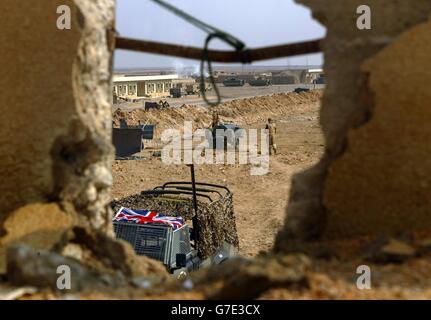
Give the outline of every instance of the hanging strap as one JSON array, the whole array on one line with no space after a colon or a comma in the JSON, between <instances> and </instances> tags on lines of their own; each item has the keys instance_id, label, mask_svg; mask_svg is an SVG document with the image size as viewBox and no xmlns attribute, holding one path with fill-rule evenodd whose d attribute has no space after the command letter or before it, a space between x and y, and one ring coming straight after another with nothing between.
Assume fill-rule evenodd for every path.
<instances>
[{"instance_id":1,"label":"hanging strap","mask_svg":"<svg viewBox=\"0 0 431 320\"><path fill-rule=\"evenodd\" d=\"M246 48L245 43L228 33L214 27L194 17L172 5L160 0L152 0L152 1L181 18L200 29L208 34L204 46L203 55L201 60L200 73L200 89L203 98L206 103L211 106L217 106L221 101L220 93L213 76L211 60L208 54L210 42L215 39L218 39L234 48L237 52L241 52L242 59L242 63L251 63L249 52ZM205 65L206 63L209 75L209 80L211 85L214 89L216 94L216 101L210 101L206 95L205 86Z\"/></svg>"}]
</instances>

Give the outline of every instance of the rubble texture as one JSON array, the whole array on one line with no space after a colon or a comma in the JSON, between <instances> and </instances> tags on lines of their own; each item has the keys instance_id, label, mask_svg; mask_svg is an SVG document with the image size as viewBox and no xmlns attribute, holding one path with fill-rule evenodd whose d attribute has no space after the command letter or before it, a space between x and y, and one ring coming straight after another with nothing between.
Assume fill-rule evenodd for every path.
<instances>
[{"instance_id":1,"label":"rubble texture","mask_svg":"<svg viewBox=\"0 0 431 320\"><path fill-rule=\"evenodd\" d=\"M348 236L372 232L383 234L415 228L428 228L431 224L430 212L431 202L431 160L428 156L431 152L431 148L428 139L431 135L431 113L429 107L431 103L431 92L424 84L431 76L430 61L431 46L429 41L431 29L431 22L410 29L393 43L363 65L362 70L369 75L369 87L375 98L375 103L370 121L363 126L348 133L348 149L331 167L325 187L324 202L331 214L327 232L328 236L345 234L346 229Z\"/></svg>"},{"instance_id":2,"label":"rubble texture","mask_svg":"<svg viewBox=\"0 0 431 320\"><path fill-rule=\"evenodd\" d=\"M222 299L316 297L321 298L430 297L429 268L430 240L420 245L391 240L378 243L367 259L381 263L405 261L407 267L392 265L374 266L373 283L377 290L361 292L352 281L352 271L363 261L352 259L345 265L335 258L316 262L313 273L311 261L303 255L270 254L253 260L235 259L208 270L201 270L192 276L195 293L188 287L160 286L133 296L130 286L144 286L168 279L161 263L134 255L130 244L112 238L109 202L111 148L110 141L110 83L113 40L114 0L47 0L33 6L10 0L2 0L0 8L4 14L0 25L4 31L0 41L4 72L0 84L5 90L0 99L2 106L0 136L0 174L3 179L0 189L0 248L0 263L7 267L7 280L12 284L56 289L57 267L63 264L70 266L74 275L72 286L75 290L94 289L100 296L116 291L111 288L124 287L128 297L201 298ZM425 22L431 9L429 0L406 1L372 0L373 31L356 30L356 8L363 2L351 0L341 1L300 0L313 9L314 16L328 27L328 36L325 43L326 71L329 83L324 97L321 120L326 140L326 154L318 165L296 176L293 182L285 229L278 236L276 250L285 251L292 240L311 240L323 235L327 238L347 237L351 235L393 233L402 227L408 229L427 226L430 163L427 159L429 128L426 106L430 104L430 93L424 88L429 78L430 24ZM232 101L220 112L225 119L241 115L245 124L257 108L264 109L261 120L278 112L287 112L308 96L286 95L276 97L276 105L251 105L251 101ZM203 239L215 244L222 229L232 236L234 225L205 221ZM56 30L56 6L71 5L73 13L72 31ZM172 118L179 123L186 119L187 107L172 112L182 112L184 117ZM335 239L340 247L352 246L347 239ZM260 98L263 103L274 99ZM319 268L328 274L317 273Z\"/></svg>"},{"instance_id":3,"label":"rubble texture","mask_svg":"<svg viewBox=\"0 0 431 320\"><path fill-rule=\"evenodd\" d=\"M168 276L162 264L144 257L137 257L129 243L114 239L109 205L112 182L111 168L113 156L111 141L111 90L112 60L115 41L114 36L115 0L42 1L36 6L29 6L27 2L1 1L0 8L5 16L0 23L3 33L0 42L4 74L0 80L3 90L0 100L2 106L0 136L0 175L3 179L0 188L0 275L6 274L11 284L56 288L56 268L62 264L70 265L75 276L73 286L77 290L94 285L110 286L127 285L131 279L143 276L161 281ZM66 5L71 9L71 30L57 29L57 6Z\"/></svg>"},{"instance_id":4,"label":"rubble texture","mask_svg":"<svg viewBox=\"0 0 431 320\"><path fill-rule=\"evenodd\" d=\"M321 112L321 120L326 142L325 155L318 165L294 177L287 212L285 229L278 236L276 250L288 250L288 244L297 241L310 241L322 236L329 237L346 237L351 235L391 233L404 229L429 226L431 220L425 214L429 201L427 186L430 168L425 156L429 149L423 138L429 134L426 107L429 103L429 94L425 88L418 89L430 75L427 69L429 51L425 25L413 29L399 37L405 31L426 21L431 10L431 2L424 0L409 2L387 0L369 2L372 12L372 30L358 30L356 26L356 10L362 1L325 2L316 0L299 0L312 8L314 17L327 27L327 37L324 42L325 66L328 81Z\"/></svg>"},{"instance_id":5,"label":"rubble texture","mask_svg":"<svg viewBox=\"0 0 431 320\"><path fill-rule=\"evenodd\" d=\"M109 188L111 184L110 163L112 151L110 143L111 131L110 113L112 37L109 31L113 29L114 19L114 0L85 1L81 0L67 1L50 0L41 2L36 6L30 6L25 2L6 0L1 2L0 9L5 15L0 24L3 33L0 40L3 75L0 80L1 87L10 89L3 90L0 100L2 106L0 136L0 174L3 180L0 189L0 221L5 219L9 213L28 203L53 201L66 203L65 208L70 211L74 209L85 215L85 222L95 229L108 228L107 219L109 213L106 206L109 200ZM68 5L72 12L72 30L57 30L57 8L61 5Z\"/></svg>"},{"instance_id":6,"label":"rubble texture","mask_svg":"<svg viewBox=\"0 0 431 320\"><path fill-rule=\"evenodd\" d=\"M203 291L207 299L229 300L246 299L255 299L271 288L283 288L289 290L296 290L308 288L308 274L312 267L311 260L305 255L298 254L285 256L281 255L259 257L253 260L249 260L241 258L231 259L218 266L199 272L192 277L199 290Z\"/></svg>"},{"instance_id":7,"label":"rubble texture","mask_svg":"<svg viewBox=\"0 0 431 320\"><path fill-rule=\"evenodd\" d=\"M71 227L73 223L72 216L62 211L57 204L30 204L19 209L9 215L5 221L3 227L6 234L0 238L0 275L6 272L6 251L9 246L21 244L31 245L34 249L45 249L50 250L63 238L63 233Z\"/></svg>"}]
</instances>

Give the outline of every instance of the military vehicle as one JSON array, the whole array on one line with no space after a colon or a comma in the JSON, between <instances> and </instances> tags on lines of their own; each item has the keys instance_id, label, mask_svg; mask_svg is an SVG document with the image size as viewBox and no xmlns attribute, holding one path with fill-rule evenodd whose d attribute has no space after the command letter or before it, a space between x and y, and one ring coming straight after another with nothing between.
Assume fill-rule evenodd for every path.
<instances>
[{"instance_id":1,"label":"military vehicle","mask_svg":"<svg viewBox=\"0 0 431 320\"><path fill-rule=\"evenodd\" d=\"M149 111L147 110L155 109L159 110L160 109L169 108L170 106L168 102L166 101L161 100L157 103L158 102L150 102L146 101L144 104L144 110Z\"/></svg>"},{"instance_id":2,"label":"military vehicle","mask_svg":"<svg viewBox=\"0 0 431 320\"><path fill-rule=\"evenodd\" d=\"M236 87L243 86L245 85L245 81L241 79L234 78L230 78L223 81L223 85L226 87Z\"/></svg>"},{"instance_id":3,"label":"military vehicle","mask_svg":"<svg viewBox=\"0 0 431 320\"><path fill-rule=\"evenodd\" d=\"M229 146L237 149L239 145L239 139L243 136L244 132L243 132L242 128L232 123L219 123L214 129L212 127L211 136L207 138L208 142L211 138L213 141L212 145L213 149L222 148L226 150Z\"/></svg>"},{"instance_id":4,"label":"military vehicle","mask_svg":"<svg viewBox=\"0 0 431 320\"><path fill-rule=\"evenodd\" d=\"M181 98L185 93L184 89L176 87L177 88L171 88L170 91L170 96L173 98Z\"/></svg>"},{"instance_id":5,"label":"military vehicle","mask_svg":"<svg viewBox=\"0 0 431 320\"><path fill-rule=\"evenodd\" d=\"M192 170L192 182L168 182L151 190L145 191L111 203L113 210L118 214L122 208L130 208L134 210L145 208L168 215L167 219L173 219L180 216L186 223L175 229L168 224L152 223L139 224L131 221L113 221L116 237L130 242L138 255L144 255L160 261L165 265L168 271L176 276L183 277L192 271L202 267L219 264L236 254L239 243L237 233L233 208L233 194L226 186L195 182L193 165Z\"/></svg>"},{"instance_id":6,"label":"military vehicle","mask_svg":"<svg viewBox=\"0 0 431 320\"><path fill-rule=\"evenodd\" d=\"M199 84L190 84L186 85L186 93L187 95L191 95L198 94L199 92Z\"/></svg>"},{"instance_id":7,"label":"military vehicle","mask_svg":"<svg viewBox=\"0 0 431 320\"><path fill-rule=\"evenodd\" d=\"M252 80L249 82L250 86L267 86L271 85L271 80L262 77L258 77L257 79Z\"/></svg>"}]
</instances>

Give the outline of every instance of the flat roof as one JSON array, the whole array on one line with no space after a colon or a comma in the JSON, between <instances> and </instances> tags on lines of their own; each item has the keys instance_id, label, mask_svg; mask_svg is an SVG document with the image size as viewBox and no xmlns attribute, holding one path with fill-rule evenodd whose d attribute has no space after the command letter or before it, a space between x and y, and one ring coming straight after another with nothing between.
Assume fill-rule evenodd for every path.
<instances>
[{"instance_id":1,"label":"flat roof","mask_svg":"<svg viewBox=\"0 0 431 320\"><path fill-rule=\"evenodd\" d=\"M325 71L322 69L308 69L308 73L322 73Z\"/></svg>"},{"instance_id":2,"label":"flat roof","mask_svg":"<svg viewBox=\"0 0 431 320\"><path fill-rule=\"evenodd\" d=\"M123 76L125 75L117 76L114 75L113 80L114 83L123 82L137 82L142 81L163 80L172 80L177 79L180 77L176 74L173 74L169 75L164 75L144 76Z\"/></svg>"}]
</instances>

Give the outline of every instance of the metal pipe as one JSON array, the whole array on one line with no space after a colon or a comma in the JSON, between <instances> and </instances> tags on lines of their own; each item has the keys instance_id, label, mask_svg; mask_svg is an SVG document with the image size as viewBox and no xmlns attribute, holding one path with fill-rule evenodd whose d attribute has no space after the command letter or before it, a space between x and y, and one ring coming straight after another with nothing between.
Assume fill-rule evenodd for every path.
<instances>
[{"instance_id":1,"label":"metal pipe","mask_svg":"<svg viewBox=\"0 0 431 320\"><path fill-rule=\"evenodd\" d=\"M306 54L317 53L322 51L321 45L322 39L303 42L275 46L237 51L208 50L208 58L211 62L228 63L249 63L259 61L286 57ZM162 43L159 42L140 40L120 37L116 37L116 49L120 49L179 57L197 60L201 60L205 52L200 48Z\"/></svg>"}]
</instances>

